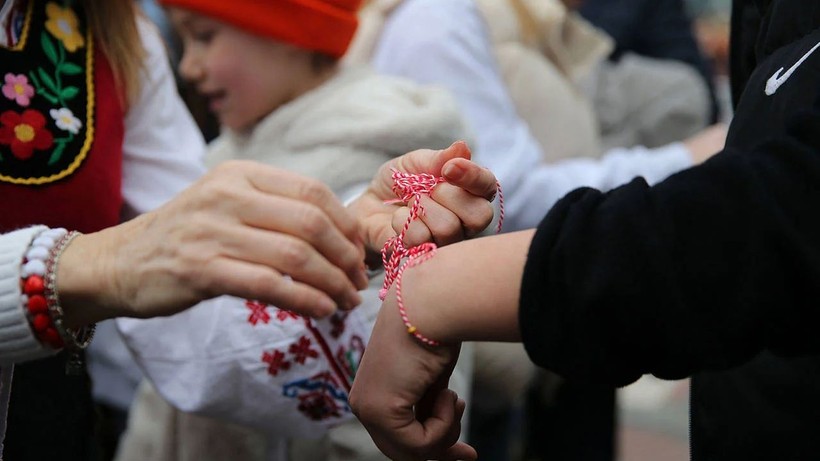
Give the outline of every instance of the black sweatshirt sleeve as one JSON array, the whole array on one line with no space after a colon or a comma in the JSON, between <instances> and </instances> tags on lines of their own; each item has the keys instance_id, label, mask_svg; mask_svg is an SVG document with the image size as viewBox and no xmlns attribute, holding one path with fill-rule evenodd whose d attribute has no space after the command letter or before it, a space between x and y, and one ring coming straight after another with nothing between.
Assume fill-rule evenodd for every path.
<instances>
[{"instance_id":1,"label":"black sweatshirt sleeve","mask_svg":"<svg viewBox=\"0 0 820 461\"><path fill-rule=\"evenodd\" d=\"M670 379L685 377L697 371L728 368L748 360L765 348L785 356L820 352L820 124L820 116L816 113L795 116L787 137L771 141L750 152L725 151L704 164L675 175L652 188L639 179L605 194L593 189L579 189L561 200L541 223L532 242L521 288L520 322L524 344L534 362L572 379L594 380L621 386L647 373Z\"/></svg>"}]
</instances>

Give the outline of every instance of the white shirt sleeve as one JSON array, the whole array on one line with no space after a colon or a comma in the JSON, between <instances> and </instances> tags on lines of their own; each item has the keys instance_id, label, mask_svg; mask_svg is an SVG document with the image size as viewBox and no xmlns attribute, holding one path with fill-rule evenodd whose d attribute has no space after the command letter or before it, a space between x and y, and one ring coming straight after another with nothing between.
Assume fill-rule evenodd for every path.
<instances>
[{"instance_id":1,"label":"white shirt sleeve","mask_svg":"<svg viewBox=\"0 0 820 461\"><path fill-rule=\"evenodd\" d=\"M373 287L362 293L366 302L351 312L320 320L310 320L270 306L229 296L217 297L171 317L143 320L119 318L116 323L142 369L163 398L178 409L241 424L267 433L275 437L317 437L329 427L354 418L347 401L348 391L381 303L377 296L380 285L374 283Z\"/></svg>"},{"instance_id":2,"label":"white shirt sleeve","mask_svg":"<svg viewBox=\"0 0 820 461\"><path fill-rule=\"evenodd\" d=\"M127 219L160 206L203 175L205 171L203 160L205 144L199 129L178 93L175 81L159 31L146 20L140 18L138 25L146 52L145 77L140 95L129 109L125 119L125 137L123 149L123 183L122 190L126 206L123 217Z\"/></svg>"},{"instance_id":3,"label":"white shirt sleeve","mask_svg":"<svg viewBox=\"0 0 820 461\"><path fill-rule=\"evenodd\" d=\"M36 235L47 228L43 226L34 226L0 235L0 364L7 364L40 358L55 352L42 346L35 337L29 325L21 299L22 293L20 285L22 263L29 246Z\"/></svg>"},{"instance_id":4,"label":"white shirt sleeve","mask_svg":"<svg viewBox=\"0 0 820 461\"><path fill-rule=\"evenodd\" d=\"M492 170L499 179L504 189L506 210L505 231L535 227L554 203L569 191L584 185L606 190L642 175L650 184L659 181L675 171L692 166L688 151L679 143L660 150L626 149L610 152L600 160L574 159L552 164L543 163L540 147L522 119L517 114L492 54L492 45L483 18L472 0L405 0L387 19L371 63L379 73L405 77L420 83L443 86L452 92L477 141L474 151L474 160Z\"/></svg>"},{"instance_id":5,"label":"white shirt sleeve","mask_svg":"<svg viewBox=\"0 0 820 461\"><path fill-rule=\"evenodd\" d=\"M205 144L200 131L179 95L164 44L155 26L144 19L138 18L138 27L146 55L141 91L137 99L129 108L125 118L125 137L123 147L123 167L122 190L124 200L123 221L157 208L197 180L205 171L203 160ZM89 348L87 358L89 370L95 382L94 399L127 410L142 374L118 334L113 319L99 323L95 337Z\"/></svg>"}]
</instances>

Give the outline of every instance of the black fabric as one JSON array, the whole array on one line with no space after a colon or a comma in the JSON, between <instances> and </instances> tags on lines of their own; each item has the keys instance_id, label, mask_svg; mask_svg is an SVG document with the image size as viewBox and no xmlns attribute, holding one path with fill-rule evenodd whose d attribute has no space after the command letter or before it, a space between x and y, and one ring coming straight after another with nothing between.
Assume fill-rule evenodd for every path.
<instances>
[{"instance_id":1,"label":"black fabric","mask_svg":"<svg viewBox=\"0 0 820 461\"><path fill-rule=\"evenodd\" d=\"M65 373L66 351L54 357L15 365L4 450L3 461L49 461L54 460L91 461L96 450L94 438L94 412L90 389L90 381L84 370L81 376L70 376Z\"/></svg>"},{"instance_id":2,"label":"black fabric","mask_svg":"<svg viewBox=\"0 0 820 461\"><path fill-rule=\"evenodd\" d=\"M756 7L761 28L754 38L754 71L738 83L743 89L725 151L701 166L682 172L650 189L641 179L605 194L588 188L575 191L557 204L541 224L531 246L522 288L520 313L523 339L532 358L539 364L572 378L624 385L649 372L663 378L679 378L697 373L693 380L692 455L695 460L789 460L814 459L820 451L820 337L817 333L820 289L820 133L820 49L806 56L820 41L820 3L801 0L773 0L735 5L735 12ZM805 56L805 60L773 94L766 94L766 85L782 67L781 76Z\"/></svg>"},{"instance_id":3,"label":"black fabric","mask_svg":"<svg viewBox=\"0 0 820 461\"><path fill-rule=\"evenodd\" d=\"M677 60L688 64L700 73L709 90L712 104L713 122L719 118L717 101L714 86L712 65L703 56L694 37L691 20L686 13L683 0L585 0L577 11L585 18L602 29L614 39L616 47L612 55L612 60L617 60L626 51L653 58Z\"/></svg>"}]
</instances>

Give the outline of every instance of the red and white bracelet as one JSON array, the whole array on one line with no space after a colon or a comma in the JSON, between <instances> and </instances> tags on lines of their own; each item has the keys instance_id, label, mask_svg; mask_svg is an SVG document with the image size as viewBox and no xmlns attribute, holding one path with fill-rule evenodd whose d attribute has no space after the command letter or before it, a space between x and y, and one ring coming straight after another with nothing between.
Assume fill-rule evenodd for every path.
<instances>
[{"instance_id":1,"label":"red and white bracelet","mask_svg":"<svg viewBox=\"0 0 820 461\"><path fill-rule=\"evenodd\" d=\"M93 337L95 326L91 325L76 330L65 327L63 319L64 315L57 290L56 276L59 262L62 253L72 240L81 234L75 231L70 232L63 228L46 229L35 237L25 255L21 271L21 290L23 294L21 300L31 327L38 340L43 344L53 349L60 349L66 347L75 351L81 350L87 347ZM76 368L78 357L74 357L68 367Z\"/></svg>"},{"instance_id":2,"label":"red and white bracelet","mask_svg":"<svg viewBox=\"0 0 820 461\"><path fill-rule=\"evenodd\" d=\"M421 196L430 196L437 185L445 181L444 177L438 177L428 174L414 174L404 173L394 169L392 176L394 182L392 189L398 198L384 203L405 203L410 209L410 213L404 224L402 231L397 235L388 240L382 250L382 260L385 272L385 276L382 288L379 293L379 297L383 302L390 287L395 283L398 311L408 333L422 343L429 346L440 346L440 342L424 335L410 321L405 304L402 289L402 279L405 270L425 262L434 256L437 248L436 243L428 242L410 248L406 247L404 241L411 223L424 214L424 209L421 203ZM504 200L500 182L496 181L499 204L499 219L496 229L496 233L500 233L504 218Z\"/></svg>"}]
</instances>

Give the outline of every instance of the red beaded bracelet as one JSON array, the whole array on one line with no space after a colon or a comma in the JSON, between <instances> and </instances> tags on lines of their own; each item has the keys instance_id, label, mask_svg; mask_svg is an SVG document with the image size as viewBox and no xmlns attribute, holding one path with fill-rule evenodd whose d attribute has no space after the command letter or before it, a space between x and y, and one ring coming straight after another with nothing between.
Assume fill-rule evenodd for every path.
<instances>
[{"instance_id":1,"label":"red beaded bracelet","mask_svg":"<svg viewBox=\"0 0 820 461\"><path fill-rule=\"evenodd\" d=\"M62 349L65 344L55 324L49 308L46 291L46 284L47 262L56 243L68 233L65 229L50 229L40 233L32 242L24 258L21 273L21 290L23 294L22 300L28 320L36 338L42 343L53 349Z\"/></svg>"}]
</instances>

